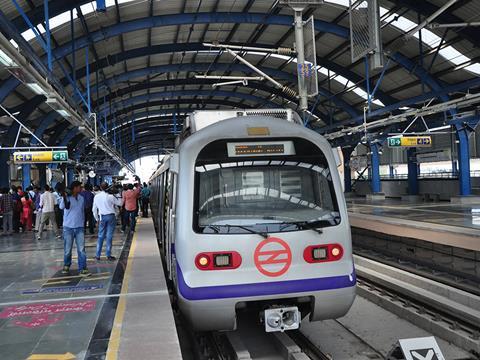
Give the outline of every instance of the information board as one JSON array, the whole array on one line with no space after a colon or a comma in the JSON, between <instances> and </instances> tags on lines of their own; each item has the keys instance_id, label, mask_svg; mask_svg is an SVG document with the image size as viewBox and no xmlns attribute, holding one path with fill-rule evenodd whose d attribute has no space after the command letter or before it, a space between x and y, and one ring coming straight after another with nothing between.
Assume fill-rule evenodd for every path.
<instances>
[{"instance_id":1,"label":"information board","mask_svg":"<svg viewBox=\"0 0 480 360\"><path fill-rule=\"evenodd\" d=\"M432 141L431 136L405 136L401 137L397 136L398 137L391 137L387 138L389 147L432 147Z\"/></svg>"},{"instance_id":2,"label":"information board","mask_svg":"<svg viewBox=\"0 0 480 360\"><path fill-rule=\"evenodd\" d=\"M51 151L40 151L18 152L14 152L13 157L14 163L18 164L37 163L45 163L64 162L68 162L68 150L57 150Z\"/></svg>"},{"instance_id":3,"label":"information board","mask_svg":"<svg viewBox=\"0 0 480 360\"><path fill-rule=\"evenodd\" d=\"M294 145L292 141L274 141L272 142L254 142L232 143L227 143L228 156L232 157L265 156L272 155L295 155Z\"/></svg>"}]
</instances>

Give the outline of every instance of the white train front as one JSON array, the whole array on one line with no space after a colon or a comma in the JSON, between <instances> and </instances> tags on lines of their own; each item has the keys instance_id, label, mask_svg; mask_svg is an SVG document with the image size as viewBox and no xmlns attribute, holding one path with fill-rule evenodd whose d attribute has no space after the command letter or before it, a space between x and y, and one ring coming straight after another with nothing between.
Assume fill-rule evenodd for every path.
<instances>
[{"instance_id":1,"label":"white train front","mask_svg":"<svg viewBox=\"0 0 480 360\"><path fill-rule=\"evenodd\" d=\"M356 279L352 255L350 230L344 198L336 163L330 145L323 137L299 124L296 113L285 110L252 111L208 111L191 114L184 137L173 155L166 157L152 178L152 209L168 271L176 292L178 304L183 314L197 330L232 330L236 328L237 314L245 309L257 309L265 321L266 331L280 331L298 328L301 317L309 315L311 321L342 317L350 308L355 296Z\"/></svg>"}]
</instances>

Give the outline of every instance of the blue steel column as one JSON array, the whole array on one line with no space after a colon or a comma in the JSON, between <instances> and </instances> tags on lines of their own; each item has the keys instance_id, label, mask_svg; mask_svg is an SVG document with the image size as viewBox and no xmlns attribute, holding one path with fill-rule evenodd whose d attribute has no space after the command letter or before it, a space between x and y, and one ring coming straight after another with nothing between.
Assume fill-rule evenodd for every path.
<instances>
[{"instance_id":1,"label":"blue steel column","mask_svg":"<svg viewBox=\"0 0 480 360\"><path fill-rule=\"evenodd\" d=\"M408 194L411 195L418 195L418 169L416 157L416 148L409 148L407 151L407 156L408 178Z\"/></svg>"},{"instance_id":2,"label":"blue steel column","mask_svg":"<svg viewBox=\"0 0 480 360\"><path fill-rule=\"evenodd\" d=\"M46 32L45 36L46 38L46 42L47 62L49 71L52 71L53 67L52 62L51 39L50 29L49 18L49 13L48 0L44 0L44 6L45 26Z\"/></svg>"},{"instance_id":3,"label":"blue steel column","mask_svg":"<svg viewBox=\"0 0 480 360\"><path fill-rule=\"evenodd\" d=\"M24 189L31 185L31 165L29 164L24 164L22 167L22 181L23 189Z\"/></svg>"},{"instance_id":4,"label":"blue steel column","mask_svg":"<svg viewBox=\"0 0 480 360\"><path fill-rule=\"evenodd\" d=\"M380 158L379 151L378 146L379 148L379 144L375 143L371 143L370 145L371 153L371 185L372 193L379 193L381 192L380 169Z\"/></svg>"},{"instance_id":5,"label":"blue steel column","mask_svg":"<svg viewBox=\"0 0 480 360\"><path fill-rule=\"evenodd\" d=\"M467 130L461 125L456 125L457 132L458 148L459 179L459 184L460 188L459 191L461 196L466 196L471 195L470 163L469 144L469 139Z\"/></svg>"}]
</instances>

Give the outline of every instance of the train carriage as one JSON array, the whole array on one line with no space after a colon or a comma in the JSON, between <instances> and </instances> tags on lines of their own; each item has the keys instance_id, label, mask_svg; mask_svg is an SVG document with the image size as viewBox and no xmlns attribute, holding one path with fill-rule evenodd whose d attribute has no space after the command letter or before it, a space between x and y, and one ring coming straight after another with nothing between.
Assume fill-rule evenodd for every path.
<instances>
[{"instance_id":1,"label":"train carriage","mask_svg":"<svg viewBox=\"0 0 480 360\"><path fill-rule=\"evenodd\" d=\"M301 318L307 315L313 320L337 318L345 314L354 300L356 279L352 255L350 230L343 193L334 155L328 142L319 134L302 126L296 114L290 110L249 111L203 111L192 114L186 126L187 130L173 154L166 157L151 179L153 191L152 208L169 276L175 287L179 307L185 316L197 330L232 330L236 328L237 314L244 309L257 309L261 315L267 331L281 331L298 328Z\"/></svg>"}]
</instances>

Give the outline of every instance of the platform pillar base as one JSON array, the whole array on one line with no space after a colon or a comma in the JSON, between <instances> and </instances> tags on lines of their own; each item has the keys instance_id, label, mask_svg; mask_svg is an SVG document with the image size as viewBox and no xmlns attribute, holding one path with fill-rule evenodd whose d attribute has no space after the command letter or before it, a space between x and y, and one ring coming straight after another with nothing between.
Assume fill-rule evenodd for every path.
<instances>
[{"instance_id":1,"label":"platform pillar base","mask_svg":"<svg viewBox=\"0 0 480 360\"><path fill-rule=\"evenodd\" d=\"M480 206L480 196L455 196L450 198L450 202L453 204L479 204Z\"/></svg>"},{"instance_id":2,"label":"platform pillar base","mask_svg":"<svg viewBox=\"0 0 480 360\"><path fill-rule=\"evenodd\" d=\"M385 200L385 194L383 193L375 193L371 194L366 194L366 199L370 201L383 200Z\"/></svg>"},{"instance_id":3,"label":"platform pillar base","mask_svg":"<svg viewBox=\"0 0 480 360\"><path fill-rule=\"evenodd\" d=\"M414 203L421 202L423 201L423 197L418 195L402 195L401 197L401 201L410 202Z\"/></svg>"}]
</instances>

